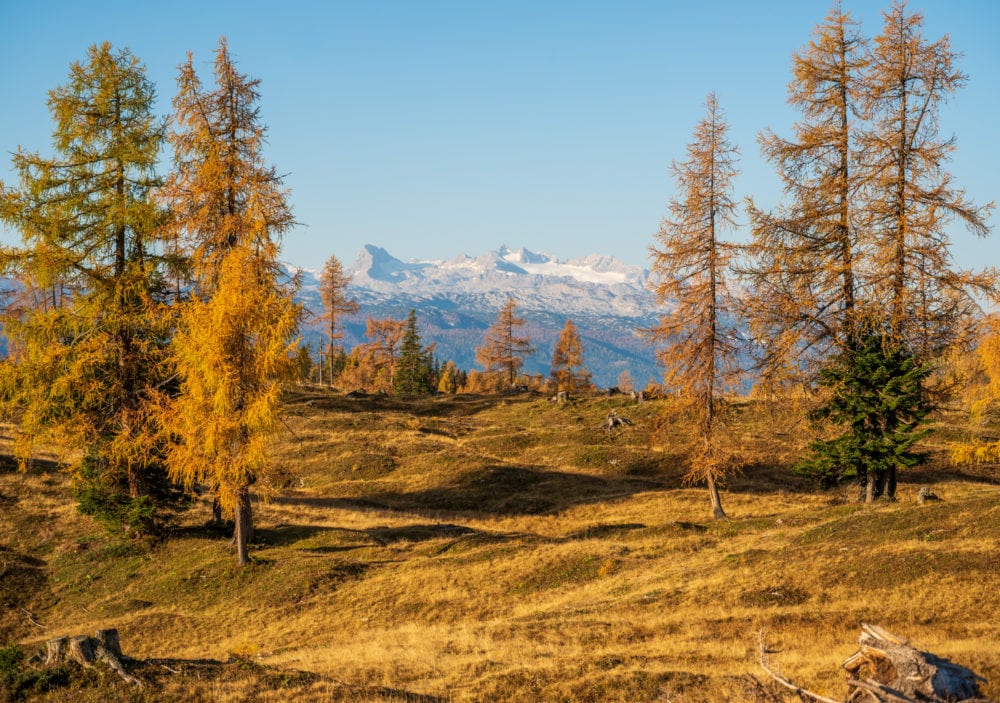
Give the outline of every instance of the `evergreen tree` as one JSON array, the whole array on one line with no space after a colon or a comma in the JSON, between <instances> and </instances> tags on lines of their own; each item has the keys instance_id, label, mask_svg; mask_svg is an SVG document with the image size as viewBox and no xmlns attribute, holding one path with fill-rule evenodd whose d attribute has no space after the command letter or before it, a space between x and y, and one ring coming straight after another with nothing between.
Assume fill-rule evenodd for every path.
<instances>
[{"instance_id":1,"label":"evergreen tree","mask_svg":"<svg viewBox=\"0 0 1000 703\"><path fill-rule=\"evenodd\" d=\"M727 290L726 275L730 253L720 236L726 227L732 227L737 206L732 197L732 182L737 173L738 151L727 140L728 127L713 93L706 100L707 115L696 125L694 140L688 147L688 159L672 165L679 192L670 202L670 216L663 220L657 237L658 246L651 247L655 295L659 304L672 304L672 308L649 334L662 345L658 356L665 367L665 385L673 388L696 418L700 445L692 460L687 479L707 483L714 518L725 518L717 485L730 469L731 459L718 440L723 420L717 411L718 395L739 373L737 332L727 321L736 307Z\"/></svg>"},{"instance_id":2,"label":"evergreen tree","mask_svg":"<svg viewBox=\"0 0 1000 703\"><path fill-rule=\"evenodd\" d=\"M534 353L530 338L516 336L515 329L524 325L525 319L516 316L516 304L512 297L507 302L500 311L497 322L487 330L481 347L476 349L476 360L485 367L487 375L494 377L497 381L496 388L500 390L513 388L519 371L524 362L524 358Z\"/></svg>"},{"instance_id":3,"label":"evergreen tree","mask_svg":"<svg viewBox=\"0 0 1000 703\"><path fill-rule=\"evenodd\" d=\"M166 191L175 213L176 238L189 246L195 287L191 300L182 308L173 352L181 382L181 393L170 406L171 428L179 439L168 457L172 477L188 486L201 481L213 487L222 511L234 517L237 560L242 565L248 563L248 545L253 529L250 489L255 483L265 496L268 488L268 447L280 413L279 394L282 382L295 376L292 354L300 311L289 286L281 284L278 238L294 224L277 171L263 162L262 149L266 131L259 118L258 82L236 71L223 38L216 53L213 89L204 89L195 72L191 55L181 68L175 100L176 129L171 138L175 151L174 167Z\"/></svg>"},{"instance_id":4,"label":"evergreen tree","mask_svg":"<svg viewBox=\"0 0 1000 703\"><path fill-rule=\"evenodd\" d=\"M338 329L338 324L344 316L356 313L359 307L357 301L348 297L347 290L349 279L345 276L341 262L336 256L331 256L327 261L320 275L320 291L324 309L323 319L328 322L329 348L329 371L328 378L332 385L335 374L334 363L338 353L343 353L343 347L335 342L343 338L343 331Z\"/></svg>"},{"instance_id":5,"label":"evergreen tree","mask_svg":"<svg viewBox=\"0 0 1000 703\"><path fill-rule=\"evenodd\" d=\"M564 391L577 392L591 387L591 374L587 371L583 357L583 345L575 326L571 320L567 320L554 349L551 364L550 374L557 391Z\"/></svg>"},{"instance_id":6,"label":"evergreen tree","mask_svg":"<svg viewBox=\"0 0 1000 703\"><path fill-rule=\"evenodd\" d=\"M57 155L51 158L18 151L13 163L20 176L20 189L0 185L0 219L20 232L24 246L2 251L2 269L22 284L21 294L4 311L3 326L10 343L10 363L0 364L0 379L8 409L19 409L20 456L26 460L36 437L52 440L81 451L82 459L72 462L81 509L133 529L149 530L155 509L174 497L164 482L163 448L152 397L170 378L165 348L172 330L162 285L161 258L164 214L153 201L152 192L161 183L154 170L166 127L154 114L155 91L138 59L127 50L116 52L106 43L89 48L87 62L72 64L69 82L50 92L49 108L55 122L53 141Z\"/></svg>"},{"instance_id":7,"label":"evergreen tree","mask_svg":"<svg viewBox=\"0 0 1000 703\"><path fill-rule=\"evenodd\" d=\"M814 420L827 420L845 431L833 440L816 440L811 445L812 456L798 467L800 471L813 475L826 485L853 478L857 481L868 503L883 495L891 499L895 497L897 469L910 467L926 461L926 454L915 452L912 446L930 431L922 427L930 410L921 387L931 370L928 366L920 365L895 337L885 333L867 333L860 336L835 358L834 363L820 372L820 385L829 389L831 395L812 415Z\"/></svg>"},{"instance_id":8,"label":"evergreen tree","mask_svg":"<svg viewBox=\"0 0 1000 703\"><path fill-rule=\"evenodd\" d=\"M411 309L407 318L403 335L393 383L395 392L402 394L424 394L429 392L431 388L430 384L432 368L430 358L426 350L421 347L421 340L418 332L415 311Z\"/></svg>"}]
</instances>

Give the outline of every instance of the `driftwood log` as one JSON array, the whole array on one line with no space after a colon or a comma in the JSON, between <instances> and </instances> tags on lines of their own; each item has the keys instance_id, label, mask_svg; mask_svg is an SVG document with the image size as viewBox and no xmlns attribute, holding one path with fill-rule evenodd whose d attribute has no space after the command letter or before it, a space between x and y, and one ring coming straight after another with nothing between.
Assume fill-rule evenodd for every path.
<instances>
[{"instance_id":1,"label":"driftwood log","mask_svg":"<svg viewBox=\"0 0 1000 703\"><path fill-rule=\"evenodd\" d=\"M768 652L761 637L760 652L760 665L775 681L801 697L828 703L994 703L979 697L979 685L984 679L968 669L930 653L917 650L905 640L877 626L862 624L858 650L841 665L848 673L848 693L844 702L813 693L796 685L773 670L767 661Z\"/></svg>"},{"instance_id":2,"label":"driftwood log","mask_svg":"<svg viewBox=\"0 0 1000 703\"><path fill-rule=\"evenodd\" d=\"M625 417L619 416L616 411L612 410L608 415L603 426L609 432L618 427L630 426L633 424L631 420Z\"/></svg>"},{"instance_id":3,"label":"driftwood log","mask_svg":"<svg viewBox=\"0 0 1000 703\"><path fill-rule=\"evenodd\" d=\"M74 662L90 669L97 663L102 664L120 676L124 681L139 686L143 685L141 681L127 672L124 663L132 660L122 653L117 629L103 629L96 631L94 638L85 635L63 636L51 639L46 642L46 652L45 667L56 666L66 662Z\"/></svg>"}]
</instances>

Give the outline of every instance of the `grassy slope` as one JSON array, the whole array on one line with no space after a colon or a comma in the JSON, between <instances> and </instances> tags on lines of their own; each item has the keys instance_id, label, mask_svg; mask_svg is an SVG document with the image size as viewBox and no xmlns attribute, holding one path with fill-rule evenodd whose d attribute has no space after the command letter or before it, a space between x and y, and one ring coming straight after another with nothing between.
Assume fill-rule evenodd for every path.
<instances>
[{"instance_id":1,"label":"grassy slope","mask_svg":"<svg viewBox=\"0 0 1000 703\"><path fill-rule=\"evenodd\" d=\"M91 521L76 514L62 475L46 464L24 475L0 466L0 644L118 627L125 652L139 658L218 659L241 655L235 664L202 677L194 663L149 667L145 674L157 687L148 700L330 699L360 700L620 700L721 701L743 697L742 673L755 672L759 630L763 630L783 671L804 686L834 696L844 693L839 664L853 652L860 622L874 622L987 677L984 693L1000 699L1000 553L1000 486L995 473L964 474L939 463L902 477L899 502L868 507L845 502L843 491L818 493L787 473L787 458L795 452L771 428L782 421L744 407L741 436L753 462L722 496L731 520L709 523L705 493L681 484L682 464L668 433L657 447L649 440L656 402L635 406L620 398L593 398L561 406L526 397L499 401L475 397L354 401L306 391L290 399L288 428L278 447L285 488L258 509L254 565L237 570L227 540L201 529L210 509L197 504L176 536L161 546L145 549L110 542ZM613 406L632 419L636 427L610 436L597 428ZM919 483L933 483L943 502L918 507L914 500ZM142 697L108 681L90 699ZM66 693L55 690L49 700L79 700Z\"/></svg>"}]
</instances>

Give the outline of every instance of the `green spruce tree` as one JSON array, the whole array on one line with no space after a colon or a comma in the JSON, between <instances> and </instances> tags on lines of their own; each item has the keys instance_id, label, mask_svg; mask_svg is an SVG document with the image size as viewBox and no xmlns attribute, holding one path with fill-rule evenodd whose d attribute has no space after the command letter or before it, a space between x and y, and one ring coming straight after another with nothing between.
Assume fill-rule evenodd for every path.
<instances>
[{"instance_id":1,"label":"green spruce tree","mask_svg":"<svg viewBox=\"0 0 1000 703\"><path fill-rule=\"evenodd\" d=\"M417 327L415 310L411 310L407 318L394 377L393 390L400 394L424 394L431 391L430 383L432 372L432 355L421 347L421 340Z\"/></svg>"},{"instance_id":2,"label":"green spruce tree","mask_svg":"<svg viewBox=\"0 0 1000 703\"><path fill-rule=\"evenodd\" d=\"M857 336L832 364L820 372L820 385L829 389L831 395L812 415L813 420L825 420L845 430L839 436L828 440L816 440L810 446L813 455L797 467L801 472L812 475L828 486L847 480L856 479L867 503L881 496L895 498L897 469L911 467L926 461L926 454L914 451L914 444L930 431L924 424L931 409L922 390L923 383L931 371L929 366L921 365L894 337L884 333L869 332Z\"/></svg>"}]
</instances>

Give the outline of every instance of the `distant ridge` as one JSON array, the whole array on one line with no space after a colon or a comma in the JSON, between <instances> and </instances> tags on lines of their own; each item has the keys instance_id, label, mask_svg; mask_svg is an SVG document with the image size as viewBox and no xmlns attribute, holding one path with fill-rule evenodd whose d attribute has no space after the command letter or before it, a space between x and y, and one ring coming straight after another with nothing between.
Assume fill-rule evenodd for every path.
<instances>
[{"instance_id":1,"label":"distant ridge","mask_svg":"<svg viewBox=\"0 0 1000 703\"><path fill-rule=\"evenodd\" d=\"M501 305L512 295L527 323L527 330L538 350L526 363L525 372L548 374L552 350L566 319L573 319L584 341L586 361L598 385L611 386L623 370L628 370L639 385L658 377L654 350L636 330L654 325L662 313L648 287L648 271L604 254L562 261L552 254L505 246L474 256L463 254L447 260L400 260L378 245L365 245L344 272L351 278L350 293L360 304L359 314L347 320L344 344L349 348L364 341L364 321L368 316L404 318L411 308L416 309L420 331L425 343L436 342L439 359L455 361L461 368L475 369L474 348L481 343L483 331L494 321ZM302 269L301 300L317 316L323 311L318 291L317 272ZM305 332L305 342L315 345L320 338L320 327L314 319Z\"/></svg>"}]
</instances>

